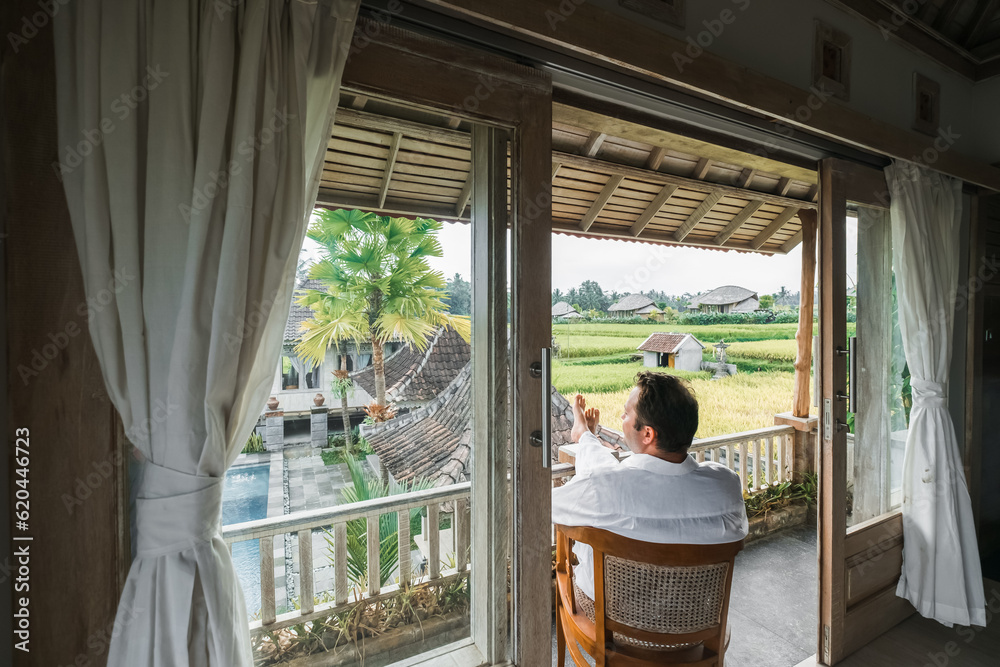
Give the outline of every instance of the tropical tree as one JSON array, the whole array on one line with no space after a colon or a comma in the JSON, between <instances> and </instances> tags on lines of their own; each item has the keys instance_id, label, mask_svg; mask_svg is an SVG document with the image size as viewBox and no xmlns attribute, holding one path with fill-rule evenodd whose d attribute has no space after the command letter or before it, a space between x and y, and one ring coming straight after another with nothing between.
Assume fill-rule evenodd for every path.
<instances>
[{"instance_id":1,"label":"tropical tree","mask_svg":"<svg viewBox=\"0 0 1000 667\"><path fill-rule=\"evenodd\" d=\"M342 490L342 504L356 503L431 488L434 484L429 480L418 479L408 483L387 483L365 473L361 463L352 456L345 457L352 483ZM363 586L369 576L367 569L367 519L356 519L347 522L346 527L347 566L349 579L357 586ZM399 557L398 530L398 512L392 511L379 516L379 536L380 570L379 575L380 585L385 585L398 565ZM409 511L411 536L419 533L421 509L416 508ZM334 536L324 528L324 538L328 545L328 558L331 564L336 566L334 555Z\"/></svg>"},{"instance_id":2,"label":"tropical tree","mask_svg":"<svg viewBox=\"0 0 1000 667\"><path fill-rule=\"evenodd\" d=\"M469 282L464 280L459 273L455 273L454 278L446 283L446 291L448 295L448 311L454 315L471 315L471 286Z\"/></svg>"},{"instance_id":3,"label":"tropical tree","mask_svg":"<svg viewBox=\"0 0 1000 667\"><path fill-rule=\"evenodd\" d=\"M306 235L322 247L321 259L310 268L309 277L323 282L327 290L307 290L298 301L314 309L314 318L306 322L296 352L302 360L320 362L328 348L342 339L367 340L372 347L377 404L386 405L385 387L384 344L391 340L401 341L422 350L426 349L429 336L440 326L452 327L468 341L471 337L470 317L449 314L446 303L445 280L441 272L430 269L427 258L442 256L442 250L436 235L443 225L435 220L420 218L395 218L357 210L318 210Z\"/></svg>"}]
</instances>

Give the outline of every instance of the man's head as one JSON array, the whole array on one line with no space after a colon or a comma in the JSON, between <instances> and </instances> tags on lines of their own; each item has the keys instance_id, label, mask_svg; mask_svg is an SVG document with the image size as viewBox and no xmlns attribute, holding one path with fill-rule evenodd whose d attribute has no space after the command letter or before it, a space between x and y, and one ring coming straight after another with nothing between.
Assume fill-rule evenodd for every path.
<instances>
[{"instance_id":1,"label":"man's head","mask_svg":"<svg viewBox=\"0 0 1000 667\"><path fill-rule=\"evenodd\" d=\"M623 417L623 432L627 445L634 452L656 455L684 454L691 444L698 425L698 409L697 402L690 388L679 378L667 374L642 371L636 375L636 384L626 402Z\"/></svg>"}]
</instances>

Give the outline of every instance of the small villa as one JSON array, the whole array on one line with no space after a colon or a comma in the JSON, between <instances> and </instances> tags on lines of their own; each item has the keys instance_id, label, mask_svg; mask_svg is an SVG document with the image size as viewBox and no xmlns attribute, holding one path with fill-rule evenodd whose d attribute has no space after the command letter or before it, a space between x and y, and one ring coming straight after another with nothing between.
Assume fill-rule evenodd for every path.
<instances>
[{"instance_id":1,"label":"small villa","mask_svg":"<svg viewBox=\"0 0 1000 667\"><path fill-rule=\"evenodd\" d=\"M652 368L663 367L675 368L679 370L696 371L701 370L703 344L690 334L676 333L661 333L657 332L650 335L637 349L643 352L643 366Z\"/></svg>"},{"instance_id":2,"label":"small villa","mask_svg":"<svg viewBox=\"0 0 1000 667\"><path fill-rule=\"evenodd\" d=\"M630 294L617 302L608 308L609 317L626 318L638 316L643 317L662 317L663 311L656 306L652 299L641 294Z\"/></svg>"},{"instance_id":3,"label":"small villa","mask_svg":"<svg viewBox=\"0 0 1000 667\"><path fill-rule=\"evenodd\" d=\"M563 301L552 306L552 319L582 319L584 316L571 305Z\"/></svg>"},{"instance_id":4,"label":"small villa","mask_svg":"<svg viewBox=\"0 0 1000 667\"><path fill-rule=\"evenodd\" d=\"M736 285L727 285L715 289L694 298L688 306L689 310L705 312L736 313L752 312L758 309L760 305L758 293Z\"/></svg>"}]
</instances>

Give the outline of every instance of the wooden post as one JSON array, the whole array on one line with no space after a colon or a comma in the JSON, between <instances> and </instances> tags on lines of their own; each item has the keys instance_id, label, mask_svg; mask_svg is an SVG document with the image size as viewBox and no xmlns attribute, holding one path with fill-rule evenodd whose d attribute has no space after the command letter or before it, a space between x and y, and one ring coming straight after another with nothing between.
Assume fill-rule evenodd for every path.
<instances>
[{"instance_id":1,"label":"wooden post","mask_svg":"<svg viewBox=\"0 0 1000 667\"><path fill-rule=\"evenodd\" d=\"M799 320L796 337L798 350L795 365L795 378L792 413L796 417L808 417L810 408L810 376L812 359L814 287L816 262L817 211L804 209L798 212L803 234L801 266L801 278Z\"/></svg>"}]
</instances>

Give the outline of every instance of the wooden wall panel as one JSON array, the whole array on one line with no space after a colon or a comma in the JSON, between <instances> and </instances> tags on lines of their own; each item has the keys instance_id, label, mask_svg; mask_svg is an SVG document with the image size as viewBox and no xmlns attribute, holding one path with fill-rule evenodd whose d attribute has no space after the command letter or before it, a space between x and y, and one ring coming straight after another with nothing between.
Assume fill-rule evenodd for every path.
<instances>
[{"instance_id":1,"label":"wooden wall panel","mask_svg":"<svg viewBox=\"0 0 1000 667\"><path fill-rule=\"evenodd\" d=\"M119 432L87 330L81 275L63 191L52 167L58 156L55 104L55 77L51 22L35 1L15 0L2 5L3 35L29 36L21 43L4 38L2 67L3 165L5 180L4 260L7 351L7 465L12 466L14 428L30 428L30 553L30 587L31 630L30 653L14 651L12 657L0 654L0 664L22 666L105 665L110 634L125 569L123 490L125 483L115 445ZM42 23L29 32L23 28L33 20ZM12 483L9 467L4 484Z\"/></svg>"}]
</instances>

